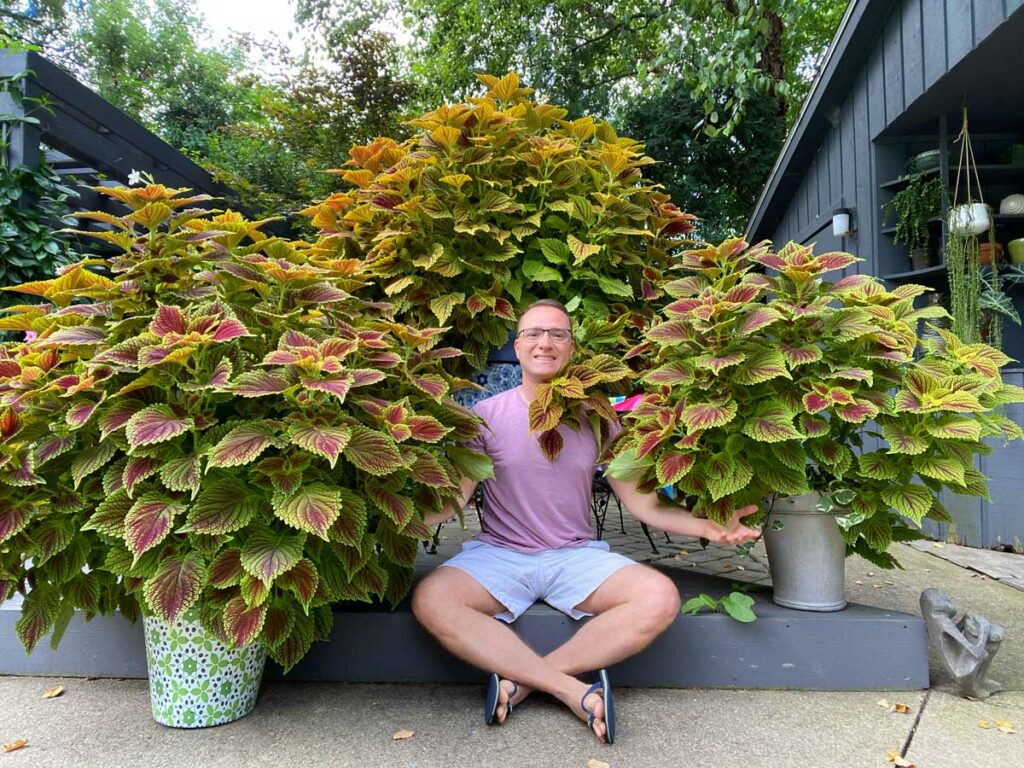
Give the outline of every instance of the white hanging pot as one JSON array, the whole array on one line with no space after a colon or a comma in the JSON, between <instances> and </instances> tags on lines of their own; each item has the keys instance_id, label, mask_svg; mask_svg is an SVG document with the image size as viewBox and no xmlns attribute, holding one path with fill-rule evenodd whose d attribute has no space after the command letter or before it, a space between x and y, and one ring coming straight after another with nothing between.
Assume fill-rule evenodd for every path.
<instances>
[{"instance_id":1,"label":"white hanging pot","mask_svg":"<svg viewBox=\"0 0 1024 768\"><path fill-rule=\"evenodd\" d=\"M949 219L949 229L951 233L959 235L978 235L988 230L990 226L990 218L987 205L983 203L973 203L956 206L950 210Z\"/></svg>"}]
</instances>

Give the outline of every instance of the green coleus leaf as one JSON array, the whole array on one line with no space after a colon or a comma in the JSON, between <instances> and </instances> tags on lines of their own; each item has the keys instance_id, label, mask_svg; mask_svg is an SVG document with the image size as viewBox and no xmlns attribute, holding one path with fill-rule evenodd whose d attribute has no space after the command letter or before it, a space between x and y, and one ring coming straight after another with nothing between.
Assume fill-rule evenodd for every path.
<instances>
[{"instance_id":1,"label":"green coleus leaf","mask_svg":"<svg viewBox=\"0 0 1024 768\"><path fill-rule=\"evenodd\" d=\"M900 472L899 458L890 455L882 451L877 451L860 455L858 459L858 471L866 477L877 480L889 480L897 478Z\"/></svg>"},{"instance_id":2,"label":"green coleus leaf","mask_svg":"<svg viewBox=\"0 0 1024 768\"><path fill-rule=\"evenodd\" d=\"M337 542L352 546L358 545L366 531L367 525L367 517L366 506L362 498L349 489L339 488L340 510L328 533L330 541Z\"/></svg>"},{"instance_id":3,"label":"green coleus leaf","mask_svg":"<svg viewBox=\"0 0 1024 768\"><path fill-rule=\"evenodd\" d=\"M276 598L268 605L260 638L261 643L268 648L275 648L281 644L291 631L295 621L295 611L291 600L283 598Z\"/></svg>"},{"instance_id":4,"label":"green coleus leaf","mask_svg":"<svg viewBox=\"0 0 1024 768\"><path fill-rule=\"evenodd\" d=\"M444 325L447 321L455 307L465 302L465 294L461 292L457 292L437 297L430 301L429 306L431 311L437 319L438 324Z\"/></svg>"},{"instance_id":5,"label":"green coleus leaf","mask_svg":"<svg viewBox=\"0 0 1024 768\"><path fill-rule=\"evenodd\" d=\"M712 500L716 501L743 489L748 485L753 477L753 472L749 463L742 459L727 456L722 453L711 458L707 464L706 475L707 486L711 493Z\"/></svg>"},{"instance_id":6,"label":"green coleus leaf","mask_svg":"<svg viewBox=\"0 0 1024 768\"><path fill-rule=\"evenodd\" d=\"M737 414L737 404L733 401L728 401L724 403L697 403L687 406L682 413L680 420L688 427L691 432L710 429L728 424Z\"/></svg>"},{"instance_id":7,"label":"green coleus leaf","mask_svg":"<svg viewBox=\"0 0 1024 768\"><path fill-rule=\"evenodd\" d=\"M632 288L621 280L606 276L598 276L598 285L605 294L613 296L618 296L631 299L635 296Z\"/></svg>"},{"instance_id":8,"label":"green coleus leaf","mask_svg":"<svg viewBox=\"0 0 1024 768\"><path fill-rule=\"evenodd\" d=\"M639 482L648 478L655 466L655 459L650 454L639 459L636 448L629 448L616 454L606 469L606 474L613 478L628 482Z\"/></svg>"},{"instance_id":9,"label":"green coleus leaf","mask_svg":"<svg viewBox=\"0 0 1024 768\"><path fill-rule=\"evenodd\" d=\"M965 478L964 465L956 459L949 457L923 456L915 456L912 460L913 469L918 475L936 479L949 484L963 485Z\"/></svg>"},{"instance_id":10,"label":"green coleus leaf","mask_svg":"<svg viewBox=\"0 0 1024 768\"><path fill-rule=\"evenodd\" d=\"M898 423L881 424L881 430L884 438L888 441L891 453L914 455L924 453L930 445L931 441L914 433Z\"/></svg>"},{"instance_id":11,"label":"green coleus leaf","mask_svg":"<svg viewBox=\"0 0 1024 768\"><path fill-rule=\"evenodd\" d=\"M248 574L244 574L241 578L239 584L239 591L247 607L250 608L264 604L270 595L271 589L262 580L255 578Z\"/></svg>"},{"instance_id":12,"label":"green coleus leaf","mask_svg":"<svg viewBox=\"0 0 1024 768\"><path fill-rule=\"evenodd\" d=\"M134 502L125 518L125 531L124 538L127 546L137 560L143 554L163 541L171 530L175 516L185 510L184 505L158 492L151 492L144 495Z\"/></svg>"},{"instance_id":13,"label":"green coleus leaf","mask_svg":"<svg viewBox=\"0 0 1024 768\"><path fill-rule=\"evenodd\" d=\"M487 456L469 449L457 446L448 446L446 451L449 458L462 475L469 480L482 481L494 477L493 463Z\"/></svg>"},{"instance_id":14,"label":"green coleus leaf","mask_svg":"<svg viewBox=\"0 0 1024 768\"><path fill-rule=\"evenodd\" d=\"M32 590L25 598L22 604L20 617L15 624L15 631L26 652L31 652L53 626L61 608L60 596L56 590L43 586Z\"/></svg>"},{"instance_id":15,"label":"green coleus leaf","mask_svg":"<svg viewBox=\"0 0 1024 768\"><path fill-rule=\"evenodd\" d=\"M802 443L797 440L774 443L772 446L772 454L776 458L785 466L803 473L807 463L807 456Z\"/></svg>"},{"instance_id":16,"label":"green coleus leaf","mask_svg":"<svg viewBox=\"0 0 1024 768\"><path fill-rule=\"evenodd\" d=\"M147 579L143 587L143 593L146 603L150 610L166 624L173 624L181 615L198 601L207 580L207 569L204 560L198 553L193 552L180 556L173 556L162 561L153 575Z\"/></svg>"},{"instance_id":17,"label":"green coleus leaf","mask_svg":"<svg viewBox=\"0 0 1024 768\"><path fill-rule=\"evenodd\" d=\"M240 558L242 566L247 573L261 580L269 586L282 573L293 567L302 557L305 534L290 534L264 529L251 534L242 546Z\"/></svg>"},{"instance_id":18,"label":"green coleus leaf","mask_svg":"<svg viewBox=\"0 0 1024 768\"><path fill-rule=\"evenodd\" d=\"M273 508L275 516L290 526L314 534L323 539L328 539L328 531L340 513L340 500L337 490L322 483L312 483L301 487L293 495L275 495L273 499Z\"/></svg>"},{"instance_id":19,"label":"green coleus leaf","mask_svg":"<svg viewBox=\"0 0 1024 768\"><path fill-rule=\"evenodd\" d=\"M778 377L791 378L782 353L777 348L765 347L756 350L748 354L746 359L737 369L733 375L735 381L741 384L748 385L757 384Z\"/></svg>"},{"instance_id":20,"label":"green coleus leaf","mask_svg":"<svg viewBox=\"0 0 1024 768\"><path fill-rule=\"evenodd\" d=\"M228 478L206 482L189 511L185 526L178 531L205 534L224 534L234 532L248 525L261 509L261 500L251 494L247 485L236 479Z\"/></svg>"},{"instance_id":21,"label":"green coleus leaf","mask_svg":"<svg viewBox=\"0 0 1024 768\"><path fill-rule=\"evenodd\" d=\"M167 441L187 432L194 427L194 420L190 417L178 416L169 406L162 404L155 404L147 407L131 416L127 423L126 430L129 446L135 448Z\"/></svg>"},{"instance_id":22,"label":"green coleus leaf","mask_svg":"<svg viewBox=\"0 0 1024 768\"><path fill-rule=\"evenodd\" d=\"M30 520L31 507L27 504L19 503L9 500L4 500L0 505L0 545L23 530L28 524Z\"/></svg>"},{"instance_id":23,"label":"green coleus leaf","mask_svg":"<svg viewBox=\"0 0 1024 768\"><path fill-rule=\"evenodd\" d=\"M745 421L742 429L743 433L759 442L774 443L785 441L798 440L803 437L793 424L796 415L782 406L773 405L762 408L756 416Z\"/></svg>"},{"instance_id":24,"label":"green coleus leaf","mask_svg":"<svg viewBox=\"0 0 1024 768\"><path fill-rule=\"evenodd\" d=\"M391 519L400 531L414 518L415 511L411 502L407 495L393 490L380 484L368 483L366 488L367 496Z\"/></svg>"},{"instance_id":25,"label":"green coleus leaf","mask_svg":"<svg viewBox=\"0 0 1024 768\"><path fill-rule=\"evenodd\" d=\"M949 414L943 414L934 420L925 422L925 427L929 434L937 438L946 439L968 440L970 441L979 440L981 436L980 427L977 421L973 418L956 416Z\"/></svg>"},{"instance_id":26,"label":"green coleus leaf","mask_svg":"<svg viewBox=\"0 0 1024 768\"><path fill-rule=\"evenodd\" d=\"M235 427L213 447L208 462L208 467L231 467L244 465L253 461L267 448L276 442L276 427L267 421L253 421Z\"/></svg>"},{"instance_id":27,"label":"green coleus leaf","mask_svg":"<svg viewBox=\"0 0 1024 768\"><path fill-rule=\"evenodd\" d=\"M931 491L924 487L914 484L887 488L882 491L882 499L896 511L912 520L918 525L932 507L934 497Z\"/></svg>"},{"instance_id":28,"label":"green coleus leaf","mask_svg":"<svg viewBox=\"0 0 1024 768\"><path fill-rule=\"evenodd\" d=\"M117 450L111 442L103 442L91 449L82 451L72 460L71 473L76 490L84 478L101 468L113 457Z\"/></svg>"},{"instance_id":29,"label":"green coleus leaf","mask_svg":"<svg viewBox=\"0 0 1024 768\"><path fill-rule=\"evenodd\" d=\"M782 465L763 465L759 468L756 480L765 484L770 491L793 496L805 494L810 492L810 487L807 480L805 468L797 469Z\"/></svg>"},{"instance_id":30,"label":"green coleus leaf","mask_svg":"<svg viewBox=\"0 0 1024 768\"><path fill-rule=\"evenodd\" d=\"M269 650L270 656L287 672L307 653L314 640L314 624L311 618L297 612L293 614L292 627L283 640Z\"/></svg>"},{"instance_id":31,"label":"green coleus leaf","mask_svg":"<svg viewBox=\"0 0 1024 768\"><path fill-rule=\"evenodd\" d=\"M557 270L544 264L543 262L535 260L525 260L522 265L523 275L529 280L535 282L562 282L564 279L563 275Z\"/></svg>"}]
</instances>

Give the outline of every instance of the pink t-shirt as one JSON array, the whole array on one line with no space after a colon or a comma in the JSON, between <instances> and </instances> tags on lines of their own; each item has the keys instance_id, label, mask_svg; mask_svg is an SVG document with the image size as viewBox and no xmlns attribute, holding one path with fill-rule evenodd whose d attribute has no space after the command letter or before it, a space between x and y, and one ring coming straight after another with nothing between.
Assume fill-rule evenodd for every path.
<instances>
[{"instance_id":1,"label":"pink t-shirt","mask_svg":"<svg viewBox=\"0 0 1024 768\"><path fill-rule=\"evenodd\" d=\"M482 541L522 552L533 553L556 548L582 546L595 539L590 520L591 488L599 452L597 442L587 420L583 419L578 432L562 424L558 429L564 440L563 449L554 463L545 457L538 443L538 435L529 433L528 406L517 387L476 403L472 410L486 422L479 436L467 443L467 447L485 454L493 461L495 478L483 481L484 507Z\"/></svg>"}]
</instances>

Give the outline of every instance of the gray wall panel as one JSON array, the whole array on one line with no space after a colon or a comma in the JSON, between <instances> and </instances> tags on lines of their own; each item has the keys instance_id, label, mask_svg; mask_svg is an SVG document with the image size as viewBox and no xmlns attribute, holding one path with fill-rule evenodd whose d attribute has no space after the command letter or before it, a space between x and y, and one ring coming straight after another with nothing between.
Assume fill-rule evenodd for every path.
<instances>
[{"instance_id":1,"label":"gray wall panel","mask_svg":"<svg viewBox=\"0 0 1024 768\"><path fill-rule=\"evenodd\" d=\"M973 47L973 17L971 0L946 0L945 16L946 24L947 59L946 64L947 68L951 68L963 58Z\"/></svg>"},{"instance_id":2,"label":"gray wall panel","mask_svg":"<svg viewBox=\"0 0 1024 768\"><path fill-rule=\"evenodd\" d=\"M990 34L1005 18L1002 0L974 0L974 45L976 46Z\"/></svg>"},{"instance_id":3,"label":"gray wall panel","mask_svg":"<svg viewBox=\"0 0 1024 768\"><path fill-rule=\"evenodd\" d=\"M921 0L904 0L902 11L902 40L904 73L903 82L905 103L909 105L924 92L924 64L922 31Z\"/></svg>"},{"instance_id":4,"label":"gray wall panel","mask_svg":"<svg viewBox=\"0 0 1024 768\"><path fill-rule=\"evenodd\" d=\"M1004 4L1007 12L1007 16L1014 11L1020 7L1024 6L1024 0L1004 0Z\"/></svg>"},{"instance_id":5,"label":"gray wall panel","mask_svg":"<svg viewBox=\"0 0 1024 768\"><path fill-rule=\"evenodd\" d=\"M905 107L903 88L904 71L902 41L901 16L898 9L894 9L883 33L883 59L885 103L885 124L887 125L893 121L904 111Z\"/></svg>"},{"instance_id":6,"label":"gray wall panel","mask_svg":"<svg viewBox=\"0 0 1024 768\"><path fill-rule=\"evenodd\" d=\"M925 88L931 87L947 70L946 45L946 26L944 0L922 0L922 23L924 74Z\"/></svg>"},{"instance_id":7,"label":"gray wall panel","mask_svg":"<svg viewBox=\"0 0 1024 768\"><path fill-rule=\"evenodd\" d=\"M882 43L878 43L872 53L867 68L868 110L869 141L874 139L886 126L885 111L885 88L882 49Z\"/></svg>"}]
</instances>

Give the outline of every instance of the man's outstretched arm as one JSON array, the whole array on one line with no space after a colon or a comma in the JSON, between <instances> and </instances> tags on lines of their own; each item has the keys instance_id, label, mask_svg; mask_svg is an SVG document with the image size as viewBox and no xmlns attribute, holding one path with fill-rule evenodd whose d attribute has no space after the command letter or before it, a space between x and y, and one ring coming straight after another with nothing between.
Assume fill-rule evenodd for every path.
<instances>
[{"instance_id":1,"label":"man's outstretched arm","mask_svg":"<svg viewBox=\"0 0 1024 768\"><path fill-rule=\"evenodd\" d=\"M459 514L472 496L477 486L477 481L463 477L460 484L460 497L458 503L452 502L442 511L430 514L424 517L424 523L428 526L434 526L446 522Z\"/></svg>"},{"instance_id":2,"label":"man's outstretched arm","mask_svg":"<svg viewBox=\"0 0 1024 768\"><path fill-rule=\"evenodd\" d=\"M723 527L709 520L695 517L683 507L663 504L656 493L641 493L634 482L625 481L607 478L609 485L629 512L639 520L657 529L676 534L705 538L718 544L735 545L756 539L760 534L760 530L744 526L740 519L757 511L757 505L751 505L735 510L727 525Z\"/></svg>"}]
</instances>

